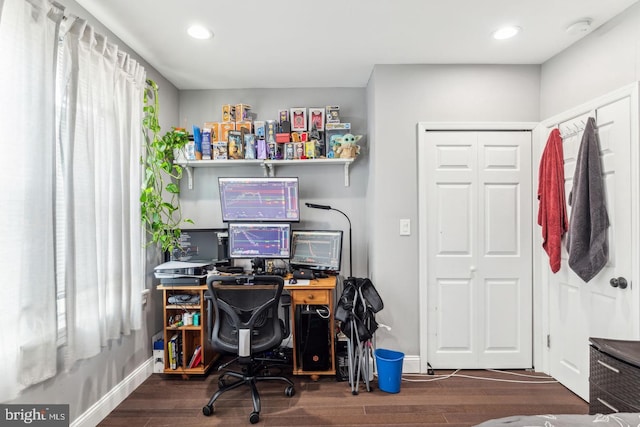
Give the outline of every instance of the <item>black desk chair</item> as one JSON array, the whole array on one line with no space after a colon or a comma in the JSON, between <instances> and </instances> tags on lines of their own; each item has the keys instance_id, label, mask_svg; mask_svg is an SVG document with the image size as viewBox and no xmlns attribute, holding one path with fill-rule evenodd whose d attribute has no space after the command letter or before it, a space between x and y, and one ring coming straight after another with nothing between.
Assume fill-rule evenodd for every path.
<instances>
[{"instance_id":1,"label":"black desk chair","mask_svg":"<svg viewBox=\"0 0 640 427\"><path fill-rule=\"evenodd\" d=\"M249 386L253 402L253 410L249 419L252 424L258 423L261 406L259 394L256 385L257 381L274 380L283 381L289 385L285 388L285 395L290 397L295 394L294 383L284 376L272 376L264 373L265 364L270 361L259 357L261 353L278 347L283 339L283 332L278 315L280 298L284 287L284 280L277 276L209 276L207 280L210 302L214 307L208 320L211 341L213 348L220 352L231 353L237 355L233 360L219 367L219 371L225 370L231 363L238 362L242 367L242 372L227 370L220 374L218 381L219 388L203 408L203 414L208 416L214 413L214 402L224 393L244 385ZM230 377L234 380L228 383L225 377Z\"/></svg>"}]
</instances>

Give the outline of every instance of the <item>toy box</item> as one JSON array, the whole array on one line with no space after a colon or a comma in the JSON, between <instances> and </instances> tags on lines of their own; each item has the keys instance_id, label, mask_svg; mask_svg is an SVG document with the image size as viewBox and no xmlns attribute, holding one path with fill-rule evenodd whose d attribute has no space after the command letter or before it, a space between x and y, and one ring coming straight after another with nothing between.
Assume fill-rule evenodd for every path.
<instances>
[{"instance_id":1,"label":"toy box","mask_svg":"<svg viewBox=\"0 0 640 427\"><path fill-rule=\"evenodd\" d=\"M235 126L235 130L237 131L241 131L244 129L246 133L252 133L252 122L250 121L237 121Z\"/></svg>"},{"instance_id":2,"label":"toy box","mask_svg":"<svg viewBox=\"0 0 640 427\"><path fill-rule=\"evenodd\" d=\"M351 123L326 123L325 127L326 157L331 158L337 157L335 152L338 144L337 139L351 132Z\"/></svg>"},{"instance_id":3,"label":"toy box","mask_svg":"<svg viewBox=\"0 0 640 427\"><path fill-rule=\"evenodd\" d=\"M242 133L243 139L244 151L245 159L256 159L257 152L256 151L256 142L255 135L250 133Z\"/></svg>"},{"instance_id":4,"label":"toy box","mask_svg":"<svg viewBox=\"0 0 640 427\"><path fill-rule=\"evenodd\" d=\"M325 109L326 116L325 117L325 123L340 123L339 106L326 106Z\"/></svg>"},{"instance_id":5,"label":"toy box","mask_svg":"<svg viewBox=\"0 0 640 427\"><path fill-rule=\"evenodd\" d=\"M228 142L227 146L228 154L229 159L244 159L244 148L242 140L242 132L235 130L233 131L229 131L228 136Z\"/></svg>"},{"instance_id":6,"label":"toy box","mask_svg":"<svg viewBox=\"0 0 640 427\"><path fill-rule=\"evenodd\" d=\"M256 143L257 152L256 155L257 159L259 159L263 160L268 158L268 154L267 145L266 141L263 139L258 139Z\"/></svg>"},{"instance_id":7,"label":"toy box","mask_svg":"<svg viewBox=\"0 0 640 427\"><path fill-rule=\"evenodd\" d=\"M251 113L251 106L246 104L236 104L235 107L235 121L239 122L242 121L251 121L252 116Z\"/></svg>"},{"instance_id":8,"label":"toy box","mask_svg":"<svg viewBox=\"0 0 640 427\"><path fill-rule=\"evenodd\" d=\"M279 143L286 143L290 142L290 135L292 134L286 133L276 133L275 138L276 142Z\"/></svg>"},{"instance_id":9,"label":"toy box","mask_svg":"<svg viewBox=\"0 0 640 427\"><path fill-rule=\"evenodd\" d=\"M275 143L275 135L277 132L277 122L274 120L266 120L265 123L265 139L267 143Z\"/></svg>"},{"instance_id":10,"label":"toy box","mask_svg":"<svg viewBox=\"0 0 640 427\"><path fill-rule=\"evenodd\" d=\"M212 153L211 130L208 128L203 128L202 133L201 150L202 148L202 160L212 160Z\"/></svg>"},{"instance_id":11,"label":"toy box","mask_svg":"<svg viewBox=\"0 0 640 427\"><path fill-rule=\"evenodd\" d=\"M269 143L267 143L267 147L268 151L267 155L268 159L275 160L281 160L283 156L282 149L284 144L280 144L273 142Z\"/></svg>"},{"instance_id":12,"label":"toy box","mask_svg":"<svg viewBox=\"0 0 640 427\"><path fill-rule=\"evenodd\" d=\"M214 160L227 160L228 158L227 146L227 142L223 142L219 141L220 142L213 143L213 150L212 155Z\"/></svg>"},{"instance_id":13,"label":"toy box","mask_svg":"<svg viewBox=\"0 0 640 427\"><path fill-rule=\"evenodd\" d=\"M253 122L254 130L254 134L256 135L256 139L265 139L266 137L266 127L265 121L255 121Z\"/></svg>"},{"instance_id":14,"label":"toy box","mask_svg":"<svg viewBox=\"0 0 640 427\"><path fill-rule=\"evenodd\" d=\"M226 104L222 106L222 121L225 122L235 122L236 120L235 105L227 104Z\"/></svg>"},{"instance_id":15,"label":"toy box","mask_svg":"<svg viewBox=\"0 0 640 427\"><path fill-rule=\"evenodd\" d=\"M219 124L219 136L218 141L221 142L225 142L225 144L228 140L228 133L231 131L236 130L235 123L236 122L224 122Z\"/></svg>"},{"instance_id":16,"label":"toy box","mask_svg":"<svg viewBox=\"0 0 640 427\"><path fill-rule=\"evenodd\" d=\"M211 142L218 142L219 140L219 123L217 122L205 122L203 128L210 129L210 132Z\"/></svg>"},{"instance_id":17,"label":"toy box","mask_svg":"<svg viewBox=\"0 0 640 427\"><path fill-rule=\"evenodd\" d=\"M325 117L325 112L324 108L309 108L309 120L308 127L309 131L314 130L314 124L317 131L324 131Z\"/></svg>"},{"instance_id":18,"label":"toy box","mask_svg":"<svg viewBox=\"0 0 640 427\"><path fill-rule=\"evenodd\" d=\"M285 109L282 109L278 110L278 122L281 124L286 121L289 121L289 111Z\"/></svg>"},{"instance_id":19,"label":"toy box","mask_svg":"<svg viewBox=\"0 0 640 427\"><path fill-rule=\"evenodd\" d=\"M309 158L311 159L316 157L316 141L312 140L304 143L305 151L305 157Z\"/></svg>"},{"instance_id":20,"label":"toy box","mask_svg":"<svg viewBox=\"0 0 640 427\"><path fill-rule=\"evenodd\" d=\"M291 128L292 132L303 132L307 130L307 111L305 107L295 107L290 109L290 114Z\"/></svg>"},{"instance_id":21,"label":"toy box","mask_svg":"<svg viewBox=\"0 0 640 427\"><path fill-rule=\"evenodd\" d=\"M285 142L284 155L284 159L287 160L291 160L295 158L295 150L294 143L290 142L286 143Z\"/></svg>"}]
</instances>

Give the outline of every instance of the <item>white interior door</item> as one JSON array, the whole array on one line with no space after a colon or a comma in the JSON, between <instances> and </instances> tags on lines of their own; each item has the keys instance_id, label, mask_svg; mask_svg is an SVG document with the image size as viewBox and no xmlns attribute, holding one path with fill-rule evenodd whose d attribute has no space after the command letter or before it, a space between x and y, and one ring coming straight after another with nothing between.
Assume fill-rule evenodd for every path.
<instances>
[{"instance_id":1,"label":"white interior door","mask_svg":"<svg viewBox=\"0 0 640 427\"><path fill-rule=\"evenodd\" d=\"M532 367L532 305L531 282L532 275L531 242L532 227L531 208L531 131L428 131L421 144L421 165L427 166L419 187L426 189L426 250L428 361L434 368L523 368Z\"/></svg>"},{"instance_id":2,"label":"white interior door","mask_svg":"<svg viewBox=\"0 0 640 427\"><path fill-rule=\"evenodd\" d=\"M593 116L596 120L607 206L610 224L608 231L609 261L603 270L586 284L569 268L567 250L563 247L561 268L555 275L548 272L549 284L549 373L584 400L589 400L589 352L588 341L590 337L598 337L620 339L639 339L638 291L632 280L632 264L634 227L632 221L633 206L631 169L632 165L632 119L631 97L627 97L581 113L556 123L564 135L563 144L565 163L565 190L568 199L576 164L577 155L583 132L578 130L584 127L588 117ZM624 289L610 286L610 279L624 277L630 284ZM550 122L545 128L550 132L554 125ZM633 163L637 168L637 159Z\"/></svg>"}]
</instances>

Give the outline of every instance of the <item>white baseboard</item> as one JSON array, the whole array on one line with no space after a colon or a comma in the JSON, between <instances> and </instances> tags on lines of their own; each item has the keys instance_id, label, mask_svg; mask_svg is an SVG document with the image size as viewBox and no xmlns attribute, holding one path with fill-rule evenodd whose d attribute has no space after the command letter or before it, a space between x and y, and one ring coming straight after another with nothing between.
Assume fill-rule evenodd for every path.
<instances>
[{"instance_id":1,"label":"white baseboard","mask_svg":"<svg viewBox=\"0 0 640 427\"><path fill-rule=\"evenodd\" d=\"M79 417L71 423L70 427L92 427L97 425L126 398L153 373L153 357L152 357L142 364Z\"/></svg>"},{"instance_id":2,"label":"white baseboard","mask_svg":"<svg viewBox=\"0 0 640 427\"><path fill-rule=\"evenodd\" d=\"M402 373L420 373L420 357L416 355L414 356L404 356L403 362L403 366Z\"/></svg>"}]
</instances>

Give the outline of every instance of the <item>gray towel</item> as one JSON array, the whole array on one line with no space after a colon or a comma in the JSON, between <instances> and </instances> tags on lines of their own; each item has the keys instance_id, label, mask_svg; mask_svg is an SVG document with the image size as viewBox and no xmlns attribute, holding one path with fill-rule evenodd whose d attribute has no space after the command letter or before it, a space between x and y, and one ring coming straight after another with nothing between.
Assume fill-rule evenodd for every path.
<instances>
[{"instance_id":1,"label":"gray towel","mask_svg":"<svg viewBox=\"0 0 640 427\"><path fill-rule=\"evenodd\" d=\"M609 225L601 166L598 138L596 134L594 118L590 117L587 122L579 149L573 181L573 187L569 199L569 203L572 207L567 238L567 248L569 255L569 267L583 280L588 283L606 264L608 260L608 252L607 229Z\"/></svg>"}]
</instances>

